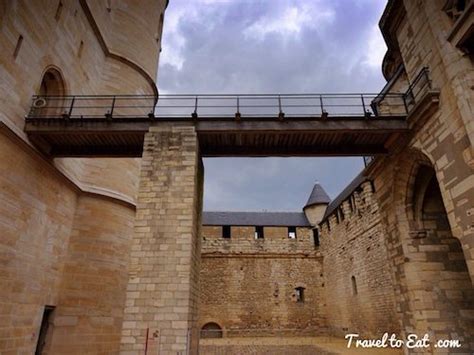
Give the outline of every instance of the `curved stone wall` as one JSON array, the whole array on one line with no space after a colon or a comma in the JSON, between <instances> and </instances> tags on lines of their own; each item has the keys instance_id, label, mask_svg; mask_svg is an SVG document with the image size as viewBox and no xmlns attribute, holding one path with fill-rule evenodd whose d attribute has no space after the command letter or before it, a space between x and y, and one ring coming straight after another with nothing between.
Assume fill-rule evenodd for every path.
<instances>
[{"instance_id":1,"label":"curved stone wall","mask_svg":"<svg viewBox=\"0 0 474 355\"><path fill-rule=\"evenodd\" d=\"M64 79L66 94L156 94L154 82L159 53L153 34L158 27L165 0L138 2L112 0L111 24L101 18L101 10L97 6L108 6L108 1L93 1L93 21L85 10L83 0L51 0L23 2L14 0L0 6L0 72L0 141L1 223L0 258L2 264L1 319L0 351L34 353L37 342L45 306L55 307L51 317L52 337L46 338L46 345L53 353L84 354L97 352L114 354L118 352L127 271L126 266L133 221L139 159L52 159L37 152L23 132L24 118L31 103L31 96L39 92L43 75L48 67L55 67ZM98 33L94 21L105 29L106 33ZM113 47L104 48L103 38Z\"/></svg>"},{"instance_id":2,"label":"curved stone wall","mask_svg":"<svg viewBox=\"0 0 474 355\"><path fill-rule=\"evenodd\" d=\"M54 317L52 331L53 337L48 350L52 353L85 354L116 354L119 348L126 286L128 279L128 262L135 210L129 206L119 204L101 197L87 194L79 197L75 215L60 288L59 299Z\"/></svg>"}]
</instances>

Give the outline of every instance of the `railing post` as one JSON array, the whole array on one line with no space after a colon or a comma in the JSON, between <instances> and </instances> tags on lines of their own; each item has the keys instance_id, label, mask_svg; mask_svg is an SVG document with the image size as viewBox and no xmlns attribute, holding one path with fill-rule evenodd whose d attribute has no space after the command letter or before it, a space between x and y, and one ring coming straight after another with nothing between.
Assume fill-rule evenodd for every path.
<instances>
[{"instance_id":1,"label":"railing post","mask_svg":"<svg viewBox=\"0 0 474 355\"><path fill-rule=\"evenodd\" d=\"M111 111L110 113L112 117L113 114L115 105L116 97L115 95L113 98L112 104Z\"/></svg>"},{"instance_id":2,"label":"railing post","mask_svg":"<svg viewBox=\"0 0 474 355\"><path fill-rule=\"evenodd\" d=\"M68 116L71 117L75 101L75 96L73 96L69 110Z\"/></svg>"},{"instance_id":3,"label":"railing post","mask_svg":"<svg viewBox=\"0 0 474 355\"><path fill-rule=\"evenodd\" d=\"M409 112L408 105L406 100L406 96L404 93L402 96L405 109L407 115Z\"/></svg>"},{"instance_id":4,"label":"railing post","mask_svg":"<svg viewBox=\"0 0 474 355\"><path fill-rule=\"evenodd\" d=\"M115 107L116 96L113 96L112 104L111 107L110 111L108 111L105 115L105 116L107 120L111 120L113 116L114 107Z\"/></svg>"},{"instance_id":5,"label":"railing post","mask_svg":"<svg viewBox=\"0 0 474 355\"><path fill-rule=\"evenodd\" d=\"M279 109L279 113L278 118L281 120L283 120L285 115L283 111L282 110L281 98L279 94L278 96L278 101Z\"/></svg>"},{"instance_id":6,"label":"railing post","mask_svg":"<svg viewBox=\"0 0 474 355\"><path fill-rule=\"evenodd\" d=\"M372 116L372 112L371 114L370 110L366 109L365 100L364 101L364 96L363 94L359 95L361 96L362 105L365 118L369 118Z\"/></svg>"},{"instance_id":7,"label":"railing post","mask_svg":"<svg viewBox=\"0 0 474 355\"><path fill-rule=\"evenodd\" d=\"M157 99L153 98L153 102L152 102L150 111L147 116L148 116L149 119L152 120L156 118L155 115L155 108L157 103Z\"/></svg>"},{"instance_id":8,"label":"railing post","mask_svg":"<svg viewBox=\"0 0 474 355\"><path fill-rule=\"evenodd\" d=\"M196 96L195 99L195 104L194 111L191 116L192 116L192 118L196 119L198 116L197 112L198 104L198 96Z\"/></svg>"},{"instance_id":9,"label":"railing post","mask_svg":"<svg viewBox=\"0 0 474 355\"><path fill-rule=\"evenodd\" d=\"M236 120L240 120L241 119L240 108L239 96L237 96L237 103L236 107L237 109L235 114L235 118Z\"/></svg>"},{"instance_id":10,"label":"railing post","mask_svg":"<svg viewBox=\"0 0 474 355\"><path fill-rule=\"evenodd\" d=\"M321 113L321 118L326 119L327 119L328 115L328 113L329 112L325 111L323 103L323 98L321 94L319 96L320 101Z\"/></svg>"}]
</instances>

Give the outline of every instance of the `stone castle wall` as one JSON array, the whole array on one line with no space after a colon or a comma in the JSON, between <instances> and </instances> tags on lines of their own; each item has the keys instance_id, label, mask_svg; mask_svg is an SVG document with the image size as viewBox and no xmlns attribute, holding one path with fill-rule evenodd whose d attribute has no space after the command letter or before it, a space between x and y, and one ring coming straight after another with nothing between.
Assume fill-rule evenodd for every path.
<instances>
[{"instance_id":1,"label":"stone castle wall","mask_svg":"<svg viewBox=\"0 0 474 355\"><path fill-rule=\"evenodd\" d=\"M399 143L391 156L376 159L370 168L386 232L387 247L395 283L398 316L403 334L412 333L423 334L429 332L434 339L459 338L464 346L461 351L468 352L474 348L473 304L474 256L474 231L472 222L474 194L473 111L474 94L472 90L474 75L472 59L457 48L447 39L455 24L443 11L444 1L398 1L382 26L382 30L393 38L390 47L397 48L396 52L402 62L409 81L413 82L423 66L429 68L432 85L431 94L419 97L417 107L408 119L413 132L408 141ZM432 169L438 192L438 215L434 221L420 213L419 201L426 196L419 182L422 170Z\"/></svg>"},{"instance_id":2,"label":"stone castle wall","mask_svg":"<svg viewBox=\"0 0 474 355\"><path fill-rule=\"evenodd\" d=\"M0 184L1 188L0 221L2 236L0 243L2 272L0 283L1 326L0 345L1 352L13 351L17 352L33 353L45 305L58 305L59 290L70 237L73 226L73 218L76 208L77 190L54 169L43 161L41 157L21 142L19 138L2 130L0 137Z\"/></svg>"},{"instance_id":3,"label":"stone castle wall","mask_svg":"<svg viewBox=\"0 0 474 355\"><path fill-rule=\"evenodd\" d=\"M313 241L312 231L307 228L297 228L297 239L289 239L287 227L264 227L264 239L256 240L254 236L254 227L232 227L231 239L222 238L220 226L204 226L202 232L202 255L200 279L201 285L200 293L199 322L200 327L211 322L219 324L222 328L226 337L238 336L291 335L314 335L325 334L326 324L323 292L324 288L322 258ZM297 302L295 291L296 287L304 287L304 302Z\"/></svg>"},{"instance_id":4,"label":"stone castle wall","mask_svg":"<svg viewBox=\"0 0 474 355\"><path fill-rule=\"evenodd\" d=\"M4 237L0 242L4 276L0 282L1 316L0 353L11 351L33 353L37 343L44 306L54 306L50 327L52 338L46 340L46 349L56 353L80 354L100 352L114 354L118 351L127 274L127 267L135 210L133 203L136 193L139 159L51 159L38 153L29 143L23 132L24 117L31 103L31 96L39 93L42 77L48 68L54 68L62 75L66 94L153 94L160 43L156 38L166 1L149 1L138 4L129 1L45 0L41 1L5 1L0 4L0 98L0 151L1 207L0 223ZM141 46L140 56L134 55L117 44L131 42ZM97 279L99 275L104 282L99 289ZM146 25L142 20L145 11Z\"/></svg>"},{"instance_id":5,"label":"stone castle wall","mask_svg":"<svg viewBox=\"0 0 474 355\"><path fill-rule=\"evenodd\" d=\"M322 227L321 247L315 247L310 229L298 229L298 239L289 241L286 228L266 227L264 240L255 240L252 227L235 227L231 240L222 240L219 227L206 227L199 233L200 174L190 174L185 182L179 179L181 171L174 162L176 191L183 192L182 210L167 206L165 219L174 226L149 220L147 213L135 225L138 236L131 256L140 282L128 277L127 265L133 235L134 203L138 182L138 159L51 159L38 153L29 143L21 129L33 95L39 92L42 76L48 68L56 68L64 78L66 94L131 93L156 94L154 85L161 38L161 16L167 1L142 1L138 7L131 1L0 1L0 98L0 148L1 224L0 259L3 269L0 285L0 352L34 352L45 305L55 307L50 326L52 330L46 349L52 352L74 354L117 353L121 336L123 346L137 353L145 348L147 329L158 330L159 344L151 340L151 346L165 346L168 351L184 350L191 331L195 348L196 329L209 322L217 322L228 336L290 333L294 335L342 334L352 330L374 336L383 331L429 333L436 338L461 338L465 351L474 348L473 304L474 256L474 187L473 62L447 39L455 24L441 11L445 1L389 1L392 23L382 26L390 35L389 47L405 69L391 90L404 91L424 66L429 68L432 81L431 94L419 100L408 120L413 133L406 141L400 140L390 146L391 156L376 158L368 170L376 191L367 183L346 202ZM433 168L436 184L421 216L416 211L420 171ZM174 140L166 143L181 161L191 158L197 171L198 154L194 135L185 129L176 136L194 141L192 152L180 152ZM126 284L128 281L127 320L121 333ZM185 236L183 244L171 231L178 224ZM296 302L295 287L304 287L304 302ZM167 172L157 170L152 182L161 187L160 172L166 180ZM198 271L201 277L199 320L197 309ZM166 235L166 242L158 246L155 235ZM199 260L199 235L203 236L201 266ZM159 280L153 279L146 272L159 272ZM148 196L141 196L145 212ZM163 309L155 319L156 307ZM163 289L172 283L172 292ZM175 257L167 260L170 249ZM156 205L148 209L157 213Z\"/></svg>"},{"instance_id":6,"label":"stone castle wall","mask_svg":"<svg viewBox=\"0 0 474 355\"><path fill-rule=\"evenodd\" d=\"M396 317L394 288L385 241L386 235L379 210L370 181L366 181L351 194L334 213L329 216L321 225L321 252L323 259L325 290L329 330L331 334L342 336L348 333L358 333L363 337L378 337L386 332L399 334L399 325Z\"/></svg>"}]
</instances>

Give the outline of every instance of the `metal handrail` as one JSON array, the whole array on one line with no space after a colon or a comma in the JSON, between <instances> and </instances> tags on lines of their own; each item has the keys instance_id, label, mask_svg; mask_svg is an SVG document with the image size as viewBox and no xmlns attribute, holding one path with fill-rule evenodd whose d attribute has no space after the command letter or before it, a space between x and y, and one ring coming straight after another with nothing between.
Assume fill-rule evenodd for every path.
<instances>
[{"instance_id":1,"label":"metal handrail","mask_svg":"<svg viewBox=\"0 0 474 355\"><path fill-rule=\"evenodd\" d=\"M427 67L423 67L409 86L404 94L405 98L411 97L415 98L419 96L423 91L423 89L427 88L428 89L432 89L432 84L431 80L429 76L429 68ZM419 91L418 89L414 95L415 90L418 86L419 87Z\"/></svg>"},{"instance_id":2,"label":"metal handrail","mask_svg":"<svg viewBox=\"0 0 474 355\"><path fill-rule=\"evenodd\" d=\"M145 118L190 117L194 118L217 117L265 117L271 118L312 117L317 118L346 117L366 117L405 116L405 94L387 94L386 99L390 99L391 112L382 113L373 108L371 104L378 94L356 93L357 94L346 93L311 94L302 94L188 94L163 94L156 100L154 95L66 95L62 96L54 95L49 96L33 95L32 104L27 119L70 119L105 118L109 120L116 118Z\"/></svg>"}]
</instances>

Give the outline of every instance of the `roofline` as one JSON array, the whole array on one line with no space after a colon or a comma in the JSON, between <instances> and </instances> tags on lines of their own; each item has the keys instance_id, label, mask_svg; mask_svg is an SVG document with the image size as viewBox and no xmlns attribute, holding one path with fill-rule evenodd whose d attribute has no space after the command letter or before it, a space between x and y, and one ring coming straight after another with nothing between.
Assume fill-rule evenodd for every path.
<instances>
[{"instance_id":1,"label":"roofline","mask_svg":"<svg viewBox=\"0 0 474 355\"><path fill-rule=\"evenodd\" d=\"M306 208L319 205L324 205L328 206L329 205L331 201L329 202L319 202L308 204L303 207L303 212Z\"/></svg>"},{"instance_id":2,"label":"roofline","mask_svg":"<svg viewBox=\"0 0 474 355\"><path fill-rule=\"evenodd\" d=\"M381 17L379 23L379 27L388 49L384 56L382 63L382 72L386 80L390 80L400 63L396 64L394 68L390 68L390 60L401 56L400 54L397 40L395 36L396 30L401 22L406 12L403 2L403 0L388 0L387 4ZM398 60L402 62L400 57Z\"/></svg>"},{"instance_id":3,"label":"roofline","mask_svg":"<svg viewBox=\"0 0 474 355\"><path fill-rule=\"evenodd\" d=\"M372 182L372 180L365 174L367 169L363 169L361 173L356 176L344 189L329 205L326 211L324 216L318 224L321 225L326 222L331 215L341 206L343 202L347 200L353 193L356 189L360 187L363 183L368 182Z\"/></svg>"},{"instance_id":4,"label":"roofline","mask_svg":"<svg viewBox=\"0 0 474 355\"><path fill-rule=\"evenodd\" d=\"M256 224L258 225L252 224L204 224L203 222L202 226L213 227L225 226L236 227L258 227L256 226L263 227L273 227L286 228L290 227L301 228L310 228L313 226L308 223L307 225L297 225L291 224L293 225L286 224L282 225L272 224Z\"/></svg>"},{"instance_id":5,"label":"roofline","mask_svg":"<svg viewBox=\"0 0 474 355\"><path fill-rule=\"evenodd\" d=\"M288 221L291 222L297 222L295 223L288 223L287 221L283 222L281 220L278 222L274 222L270 220L263 221L267 223L255 223L256 219L242 222L237 220L230 221L233 223L222 223L226 221L219 220L216 222L206 223L203 218L203 226L220 226L253 227L257 226L270 227L293 227L310 228L311 225L307 219L305 214L301 211L285 212L277 212L275 211L269 212L235 211L203 211L203 217L205 213L228 214L245 214L250 215L254 214L258 216L267 215L279 214L298 215L295 217L302 217L304 220Z\"/></svg>"},{"instance_id":6,"label":"roofline","mask_svg":"<svg viewBox=\"0 0 474 355\"><path fill-rule=\"evenodd\" d=\"M206 210L202 212L205 213L261 213L301 213L301 211L300 210L284 211L268 211L242 210L229 211L221 210Z\"/></svg>"}]
</instances>

